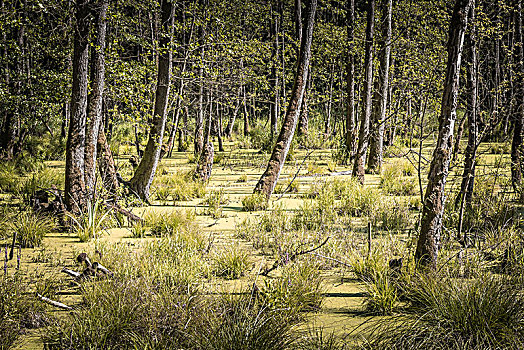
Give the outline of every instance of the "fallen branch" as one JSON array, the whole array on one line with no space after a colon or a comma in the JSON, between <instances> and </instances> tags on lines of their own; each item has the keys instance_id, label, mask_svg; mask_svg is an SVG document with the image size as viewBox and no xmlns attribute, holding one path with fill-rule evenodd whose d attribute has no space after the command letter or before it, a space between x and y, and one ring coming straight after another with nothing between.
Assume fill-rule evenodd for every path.
<instances>
[{"instance_id":1,"label":"fallen branch","mask_svg":"<svg viewBox=\"0 0 524 350\"><path fill-rule=\"evenodd\" d=\"M304 158L297 171L294 175L292 179L288 185L284 190L280 196L276 199L276 201L280 200L289 189L297 177L300 172L302 168L302 167L311 154L315 151L313 150L312 150L308 152Z\"/></svg>"},{"instance_id":2,"label":"fallen branch","mask_svg":"<svg viewBox=\"0 0 524 350\"><path fill-rule=\"evenodd\" d=\"M72 307L69 306L59 302L52 300L37 293L38 298L43 301L53 306L63 309L68 310L72 310Z\"/></svg>"},{"instance_id":3,"label":"fallen branch","mask_svg":"<svg viewBox=\"0 0 524 350\"><path fill-rule=\"evenodd\" d=\"M333 261L341 265L351 268L353 268L353 266L349 264L334 258L320 254L315 252L313 255L314 255L321 258L328 260Z\"/></svg>"},{"instance_id":4,"label":"fallen branch","mask_svg":"<svg viewBox=\"0 0 524 350\"><path fill-rule=\"evenodd\" d=\"M259 275L266 276L272 271L276 269L281 266L283 266L290 262L295 260L298 256L310 253L315 251L319 249L326 244L330 237L329 235L321 244L314 248L293 253L289 258L288 260L284 261L281 259L277 259L271 268L267 268L262 272Z\"/></svg>"},{"instance_id":5,"label":"fallen branch","mask_svg":"<svg viewBox=\"0 0 524 350\"><path fill-rule=\"evenodd\" d=\"M126 216L129 220L136 222L143 222L143 219L129 211L124 209L117 205L105 202L105 206L109 209L111 209Z\"/></svg>"},{"instance_id":6,"label":"fallen branch","mask_svg":"<svg viewBox=\"0 0 524 350\"><path fill-rule=\"evenodd\" d=\"M80 277L81 274L75 271L70 270L66 268L64 268L60 271L67 274L72 277L76 279Z\"/></svg>"}]
</instances>

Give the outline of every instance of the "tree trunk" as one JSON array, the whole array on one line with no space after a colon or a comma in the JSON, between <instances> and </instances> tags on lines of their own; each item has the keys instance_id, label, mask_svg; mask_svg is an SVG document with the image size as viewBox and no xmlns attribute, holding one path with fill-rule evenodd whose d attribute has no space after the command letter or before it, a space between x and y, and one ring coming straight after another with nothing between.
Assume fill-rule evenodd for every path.
<instances>
[{"instance_id":1,"label":"tree trunk","mask_svg":"<svg viewBox=\"0 0 524 350\"><path fill-rule=\"evenodd\" d=\"M452 149L454 126L456 119L456 112L458 96L461 59L464 37L467 25L469 8L472 6L473 0L456 0L450 24L448 44L447 45L448 57L439 124L439 133L436 147L434 151L428 178L428 184L426 189L420 227L421 229L415 254L415 260L420 267L436 270L441 231L445 197L444 193Z\"/></svg>"},{"instance_id":2,"label":"tree trunk","mask_svg":"<svg viewBox=\"0 0 524 350\"><path fill-rule=\"evenodd\" d=\"M466 207L470 207L473 192L475 175L476 155L478 144L477 102L478 90L477 76L478 70L478 63L476 45L476 28L472 27L470 31L466 35L467 81L467 106L466 110L468 125L468 143L465 152L465 156L464 167L460 191L455 201L455 209L459 208L458 240L464 243L465 245L466 241L462 239L462 232L463 214ZM469 20L474 27L475 15L475 9L472 5L469 11Z\"/></svg>"},{"instance_id":3,"label":"tree trunk","mask_svg":"<svg viewBox=\"0 0 524 350\"><path fill-rule=\"evenodd\" d=\"M91 90L88 99L87 122L85 148L85 161L84 165L85 173L85 184L88 198L91 202L95 198L96 174L97 143L102 117L102 105L105 82L105 56L106 32L106 17L109 0L99 0L94 5L95 12L94 16L96 23L96 37L92 46L91 61Z\"/></svg>"},{"instance_id":4,"label":"tree trunk","mask_svg":"<svg viewBox=\"0 0 524 350\"><path fill-rule=\"evenodd\" d=\"M201 153L198 158L197 168L195 174L196 178L202 181L207 182L211 175L214 158L214 150L212 142L210 140L210 136L212 125L213 119L210 105L210 111L207 118L204 134L204 147Z\"/></svg>"},{"instance_id":5,"label":"tree trunk","mask_svg":"<svg viewBox=\"0 0 524 350\"><path fill-rule=\"evenodd\" d=\"M244 118L243 120L244 124L244 129L243 127L244 136L249 136L249 114L248 110L246 92L246 88L244 84L243 89L243 98Z\"/></svg>"},{"instance_id":6,"label":"tree trunk","mask_svg":"<svg viewBox=\"0 0 524 350\"><path fill-rule=\"evenodd\" d=\"M523 47L524 44L522 34L522 15L521 0L516 1L516 7L514 17L514 59L516 72L513 71L515 95L515 100L512 117L513 121L513 135L511 153L511 174L512 184L515 191L520 193L522 190L522 179L524 155L522 141L523 136L524 110L524 101L523 62L524 58Z\"/></svg>"},{"instance_id":7,"label":"tree trunk","mask_svg":"<svg viewBox=\"0 0 524 350\"><path fill-rule=\"evenodd\" d=\"M308 74L308 69L311 56L311 47L315 14L317 6L317 0L309 0L307 3L306 13L298 62L294 85L292 92L291 97L281 129L266 170L255 187L254 192L258 193L262 193L269 199L273 191L285 161L295 130L300 112Z\"/></svg>"},{"instance_id":8,"label":"tree trunk","mask_svg":"<svg viewBox=\"0 0 524 350\"><path fill-rule=\"evenodd\" d=\"M385 123L387 109L389 85L389 74L391 46L392 20L392 0L382 0L382 34L379 46L380 50L379 57L380 66L378 79L376 85L374 95L371 130L370 139L368 165L368 170L374 173L378 173L382 167Z\"/></svg>"},{"instance_id":9,"label":"tree trunk","mask_svg":"<svg viewBox=\"0 0 524 350\"><path fill-rule=\"evenodd\" d=\"M270 102L270 124L271 140L275 139L277 132L278 117L280 113L279 98L279 78L278 73L279 51L279 15L272 5L272 14L270 31L273 38L271 58L271 74L270 79L272 91L272 97L273 101ZM279 6L278 1L275 7Z\"/></svg>"},{"instance_id":10,"label":"tree trunk","mask_svg":"<svg viewBox=\"0 0 524 350\"><path fill-rule=\"evenodd\" d=\"M78 0L75 5L75 13L76 23L74 34L73 71L71 101L71 109L66 150L65 183L65 202L68 210L75 213L79 213L84 210L86 202L85 194L84 163L87 110L88 78L89 34L90 27L89 8L89 0Z\"/></svg>"},{"instance_id":11,"label":"tree trunk","mask_svg":"<svg viewBox=\"0 0 524 350\"><path fill-rule=\"evenodd\" d=\"M198 111L195 117L195 129L194 150L194 154L197 158L201 153L204 145L203 141L203 137L204 109L204 104L203 100L204 90L203 83L204 85L204 71L202 66L199 67L199 85L198 107ZM202 44L201 51L201 60L203 65L204 55L204 47ZM201 36L203 35L201 29Z\"/></svg>"},{"instance_id":12,"label":"tree trunk","mask_svg":"<svg viewBox=\"0 0 524 350\"><path fill-rule=\"evenodd\" d=\"M150 186L154 178L160 155L166 121L166 114L167 102L169 94L172 62L171 42L173 37L174 21L174 8L173 3L169 0L162 0L161 8L162 16L162 29L164 33L161 37L159 44L161 49L159 56L157 84L155 98L154 114L151 123L149 137L144 153L132 179L128 182L130 187L143 201L148 201Z\"/></svg>"},{"instance_id":13,"label":"tree trunk","mask_svg":"<svg viewBox=\"0 0 524 350\"><path fill-rule=\"evenodd\" d=\"M229 119L225 132L225 136L229 138L232 136L232 133L237 114L240 107L240 100L242 88L240 86L234 110Z\"/></svg>"},{"instance_id":14,"label":"tree trunk","mask_svg":"<svg viewBox=\"0 0 524 350\"><path fill-rule=\"evenodd\" d=\"M105 131L102 125L99 129L99 134L97 140L98 166L101 177L102 183L107 192L114 196L119 186L115 164L111 150L107 141Z\"/></svg>"},{"instance_id":15,"label":"tree trunk","mask_svg":"<svg viewBox=\"0 0 524 350\"><path fill-rule=\"evenodd\" d=\"M355 85L354 80L355 70L354 35L355 17L354 19L355 5L354 0L347 0L347 31L349 47L348 50L348 56L346 65L347 87L346 128L345 143L347 153L345 162L351 164L354 158L356 150L357 130L356 124L357 124L355 112Z\"/></svg>"},{"instance_id":16,"label":"tree trunk","mask_svg":"<svg viewBox=\"0 0 524 350\"><path fill-rule=\"evenodd\" d=\"M368 0L366 36L365 53L365 80L363 98L362 111L358 145L353 171L353 176L357 177L358 181L362 184L364 183L364 179L366 158L369 140L369 131L372 106L373 71L373 47L374 25L374 20L375 0Z\"/></svg>"}]
</instances>

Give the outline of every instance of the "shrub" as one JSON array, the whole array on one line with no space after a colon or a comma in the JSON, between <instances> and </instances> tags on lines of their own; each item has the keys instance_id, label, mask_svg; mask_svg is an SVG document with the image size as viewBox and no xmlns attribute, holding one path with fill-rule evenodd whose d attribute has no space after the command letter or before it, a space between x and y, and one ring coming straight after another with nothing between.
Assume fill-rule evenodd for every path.
<instances>
[{"instance_id":1,"label":"shrub","mask_svg":"<svg viewBox=\"0 0 524 350\"><path fill-rule=\"evenodd\" d=\"M17 216L10 219L10 228L17 236L17 240L22 248L32 248L40 246L46 234L50 233L55 227L54 221L51 218L31 212L23 212Z\"/></svg>"},{"instance_id":2,"label":"shrub","mask_svg":"<svg viewBox=\"0 0 524 350\"><path fill-rule=\"evenodd\" d=\"M231 246L224 248L213 255L213 268L215 276L223 277L227 279L237 279L244 276L249 267L249 258L246 252L238 246Z\"/></svg>"},{"instance_id":3,"label":"shrub","mask_svg":"<svg viewBox=\"0 0 524 350\"><path fill-rule=\"evenodd\" d=\"M262 193L254 193L251 195L249 195L243 198L242 203L244 212L245 211L254 211L265 210L267 209L268 201L267 197Z\"/></svg>"}]
</instances>

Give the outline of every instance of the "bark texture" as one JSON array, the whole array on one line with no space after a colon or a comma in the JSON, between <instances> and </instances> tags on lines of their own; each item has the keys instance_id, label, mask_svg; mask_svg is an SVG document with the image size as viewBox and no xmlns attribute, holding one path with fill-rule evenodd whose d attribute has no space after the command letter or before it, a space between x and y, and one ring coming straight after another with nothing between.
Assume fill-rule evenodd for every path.
<instances>
[{"instance_id":1,"label":"bark texture","mask_svg":"<svg viewBox=\"0 0 524 350\"><path fill-rule=\"evenodd\" d=\"M162 0L161 8L162 16L162 35L159 42L160 51L159 58L157 84L155 98L154 114L150 126L149 138L144 153L132 179L129 183L130 188L143 200L147 201L149 197L149 190L154 177L160 156L166 121L166 112L170 86L171 69L172 63L171 42L173 37L174 21L174 8L173 3L169 0Z\"/></svg>"},{"instance_id":2,"label":"bark texture","mask_svg":"<svg viewBox=\"0 0 524 350\"><path fill-rule=\"evenodd\" d=\"M73 76L72 82L71 109L66 147L65 188L65 201L67 209L72 212L79 213L84 209L86 202L85 194L84 163L87 111L88 77L89 36L90 20L89 1L85 0L78 0L75 5L75 9L76 25L74 29Z\"/></svg>"},{"instance_id":3,"label":"bark texture","mask_svg":"<svg viewBox=\"0 0 524 350\"><path fill-rule=\"evenodd\" d=\"M374 25L374 20L375 0L368 0L366 36L365 51L365 64L363 100L362 107L361 122L359 134L358 146L353 171L353 176L357 177L358 181L363 185L364 181L366 158L369 141L369 132L372 107L373 73L373 47Z\"/></svg>"},{"instance_id":4,"label":"bark texture","mask_svg":"<svg viewBox=\"0 0 524 350\"><path fill-rule=\"evenodd\" d=\"M345 143L347 155L346 163L352 164L356 151L357 131L355 109L355 82L354 84L355 66L354 39L355 5L354 0L347 0L347 31L349 47L348 48L348 56L346 66L347 92L346 121L346 132Z\"/></svg>"},{"instance_id":5,"label":"bark texture","mask_svg":"<svg viewBox=\"0 0 524 350\"><path fill-rule=\"evenodd\" d=\"M368 164L368 171L375 173L380 172L383 160L383 151L385 124L388 100L389 80L390 55L391 49L392 17L392 0L381 0L382 13L381 24L382 24L381 37L379 44L379 59L380 65L378 78L376 82L373 101L373 107L371 120L369 153Z\"/></svg>"},{"instance_id":6,"label":"bark texture","mask_svg":"<svg viewBox=\"0 0 524 350\"><path fill-rule=\"evenodd\" d=\"M439 133L436 147L434 151L428 177L428 183L425 194L420 229L421 229L416 248L415 257L419 267L436 270L442 225L442 217L445 201L445 187L452 150L454 126L456 119L456 112L458 96L461 59L465 32L467 26L469 10L474 0L457 0L454 7L450 25L447 47L448 55L445 81L439 121Z\"/></svg>"},{"instance_id":7,"label":"bark texture","mask_svg":"<svg viewBox=\"0 0 524 350\"><path fill-rule=\"evenodd\" d=\"M96 25L96 36L92 47L91 62L91 90L88 99L87 126L86 130L85 153L85 161L84 165L85 171L85 184L88 198L92 201L95 195L96 177L97 141L98 136L102 119L102 111L103 95L105 83L105 55L106 33L106 17L108 6L108 0L99 0L94 5L93 9Z\"/></svg>"},{"instance_id":8,"label":"bark texture","mask_svg":"<svg viewBox=\"0 0 524 350\"><path fill-rule=\"evenodd\" d=\"M271 196L285 161L296 127L303 99L311 55L311 47L315 15L317 6L317 0L309 0L306 5L305 24L304 24L301 44L294 84L290 100L282 126L281 130L266 169L256 186L254 192L258 193L262 193L268 198Z\"/></svg>"},{"instance_id":9,"label":"bark texture","mask_svg":"<svg viewBox=\"0 0 524 350\"><path fill-rule=\"evenodd\" d=\"M511 152L511 177L514 190L518 192L522 192L522 180L524 163L524 152L522 143L523 139L524 109L524 91L523 72L524 66L523 62L524 58L524 53L522 31L522 8L521 1L516 1L516 6L514 16L514 59L516 71L512 73L514 78L515 100L512 117L513 127L513 134Z\"/></svg>"}]
</instances>

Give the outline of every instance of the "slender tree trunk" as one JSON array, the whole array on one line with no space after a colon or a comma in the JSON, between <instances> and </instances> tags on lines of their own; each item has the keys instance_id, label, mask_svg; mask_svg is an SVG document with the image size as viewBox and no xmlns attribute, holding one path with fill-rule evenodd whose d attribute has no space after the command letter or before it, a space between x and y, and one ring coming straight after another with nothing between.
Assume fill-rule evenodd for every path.
<instances>
[{"instance_id":1,"label":"slender tree trunk","mask_svg":"<svg viewBox=\"0 0 524 350\"><path fill-rule=\"evenodd\" d=\"M382 166L385 124L388 100L390 56L391 49L392 21L392 0L382 0L382 33L379 45L380 50L379 57L380 65L378 78L374 94L371 131L370 138L368 166L369 171L375 173L379 173Z\"/></svg>"},{"instance_id":2,"label":"slender tree trunk","mask_svg":"<svg viewBox=\"0 0 524 350\"><path fill-rule=\"evenodd\" d=\"M298 57L298 62L294 85L291 97L281 129L280 133L271 156L266 170L261 177L254 190L255 193L262 193L269 199L273 191L285 161L295 130L300 112L308 74L308 69L311 56L311 47L315 14L317 6L317 0L308 0L307 5L305 19L300 50Z\"/></svg>"},{"instance_id":3,"label":"slender tree trunk","mask_svg":"<svg viewBox=\"0 0 524 350\"><path fill-rule=\"evenodd\" d=\"M357 146L356 142L357 138L357 124L355 112L355 72L354 33L355 19L354 15L355 9L355 0L347 0L347 31L349 47L347 53L348 54L346 66L347 86L346 126L345 145L347 154L346 163L351 164L355 155Z\"/></svg>"},{"instance_id":4,"label":"slender tree trunk","mask_svg":"<svg viewBox=\"0 0 524 350\"><path fill-rule=\"evenodd\" d=\"M231 115L228 122L225 132L225 136L229 138L232 136L232 133L234 125L240 106L240 102L242 87L239 88L239 89L237 98L233 113Z\"/></svg>"},{"instance_id":5,"label":"slender tree trunk","mask_svg":"<svg viewBox=\"0 0 524 350\"><path fill-rule=\"evenodd\" d=\"M85 184L88 198L91 202L95 198L96 174L97 143L102 117L102 109L103 95L105 83L105 56L106 32L106 17L109 0L99 0L94 4L96 27L95 39L92 47L91 60L91 90L88 99L87 122L85 148L85 161L84 165L85 171Z\"/></svg>"},{"instance_id":6,"label":"slender tree trunk","mask_svg":"<svg viewBox=\"0 0 524 350\"><path fill-rule=\"evenodd\" d=\"M204 70L202 65L204 58L204 47L202 44L201 51L201 57L202 63L199 68L199 84L198 111L195 117L195 128L194 151L195 157L197 157L201 154L204 144L203 140L204 136L203 137L204 109L203 97L204 93ZM201 36L203 35L201 29Z\"/></svg>"},{"instance_id":7,"label":"slender tree trunk","mask_svg":"<svg viewBox=\"0 0 524 350\"><path fill-rule=\"evenodd\" d=\"M353 171L353 176L357 177L358 181L362 184L364 183L364 179L366 158L369 140L369 134L370 120L372 108L373 69L373 48L374 22L375 0L368 0L367 19L365 54L365 82L364 87L362 111L358 145Z\"/></svg>"},{"instance_id":8,"label":"slender tree trunk","mask_svg":"<svg viewBox=\"0 0 524 350\"><path fill-rule=\"evenodd\" d=\"M466 35L467 81L467 107L466 111L468 124L468 143L465 152L465 156L464 167L460 191L455 201L455 208L459 208L458 238L465 246L466 242L462 237L462 230L463 216L465 208L471 206L471 201L473 192L475 176L476 155L478 144L477 102L478 90L477 76L478 70L478 62L476 46L476 28L474 27L475 15L475 6L471 6L469 13L469 20L472 24L472 28Z\"/></svg>"},{"instance_id":9,"label":"slender tree trunk","mask_svg":"<svg viewBox=\"0 0 524 350\"><path fill-rule=\"evenodd\" d=\"M246 88L244 84L243 89L243 98L244 118L243 120L244 124L244 129L243 127L244 136L249 136L249 114L248 110L246 92Z\"/></svg>"},{"instance_id":10,"label":"slender tree trunk","mask_svg":"<svg viewBox=\"0 0 524 350\"><path fill-rule=\"evenodd\" d=\"M214 158L214 148L212 142L210 141L210 137L213 119L212 113L211 112L212 106L211 106L207 117L204 134L204 141L203 139L204 146L200 155L198 159L197 168L195 174L196 178L204 182L208 181L211 175ZM209 104L212 105L212 103Z\"/></svg>"},{"instance_id":11,"label":"slender tree trunk","mask_svg":"<svg viewBox=\"0 0 524 350\"><path fill-rule=\"evenodd\" d=\"M278 73L279 51L279 15L276 10L277 9L272 8L272 14L270 30L273 39L271 59L271 77L270 77L272 92L272 98L273 100L270 104L270 125L271 139L274 140L277 133L278 117L280 113L279 107L279 78ZM273 3L274 7L279 7L279 1L277 0L275 5Z\"/></svg>"},{"instance_id":12,"label":"slender tree trunk","mask_svg":"<svg viewBox=\"0 0 524 350\"><path fill-rule=\"evenodd\" d=\"M300 110L300 114L298 122L298 135L303 136L307 135L308 131L309 123L308 117L309 119L308 100L308 89L311 85L311 67L309 67L308 76L309 78L307 82L302 103ZM302 0L295 0L295 4L294 7L295 11L294 15L295 25L295 30L298 43L296 52L298 58L299 54L300 48L299 46L302 40L303 25L302 24Z\"/></svg>"},{"instance_id":13,"label":"slender tree trunk","mask_svg":"<svg viewBox=\"0 0 524 350\"><path fill-rule=\"evenodd\" d=\"M326 135L329 135L330 131L331 122L332 108L333 93L334 77L334 61L331 62L330 75L330 79L328 97L327 111L326 115L325 126L325 131L324 131Z\"/></svg>"},{"instance_id":14,"label":"slender tree trunk","mask_svg":"<svg viewBox=\"0 0 524 350\"><path fill-rule=\"evenodd\" d=\"M450 24L449 35L447 47L448 57L439 124L439 133L436 147L434 151L428 178L428 184L426 189L420 227L421 229L414 258L419 266L436 270L442 225L442 218L444 207L445 197L444 193L446 181L449 170L449 166L453 142L453 136L458 96L461 59L465 32L467 25L469 8L473 5L473 0L456 0Z\"/></svg>"},{"instance_id":15,"label":"slender tree trunk","mask_svg":"<svg viewBox=\"0 0 524 350\"><path fill-rule=\"evenodd\" d=\"M166 120L166 112L170 86L171 69L172 61L171 42L173 37L174 21L174 8L173 3L169 0L162 0L161 8L162 16L162 29L165 34L161 36L160 43L160 49L158 68L157 86L156 88L154 113L150 127L149 139L143 156L137 168L133 177L129 183L130 188L144 201L148 201L150 186L154 177L160 156Z\"/></svg>"},{"instance_id":16,"label":"slender tree trunk","mask_svg":"<svg viewBox=\"0 0 524 350\"><path fill-rule=\"evenodd\" d=\"M515 102L512 115L513 117L513 135L511 153L511 177L514 190L518 192L522 192L522 180L524 153L522 141L523 137L524 111L524 94L523 67L524 53L522 31L522 14L521 1L517 0L514 16L514 59L516 71L512 74L514 78Z\"/></svg>"},{"instance_id":17,"label":"slender tree trunk","mask_svg":"<svg viewBox=\"0 0 524 350\"><path fill-rule=\"evenodd\" d=\"M74 33L73 69L71 101L71 109L66 150L65 183L65 201L67 209L72 212L78 213L84 210L86 202L85 194L84 163L87 110L88 78L89 34L90 25L89 10L90 4L88 0L78 0L75 5L75 13L76 23Z\"/></svg>"}]
</instances>

